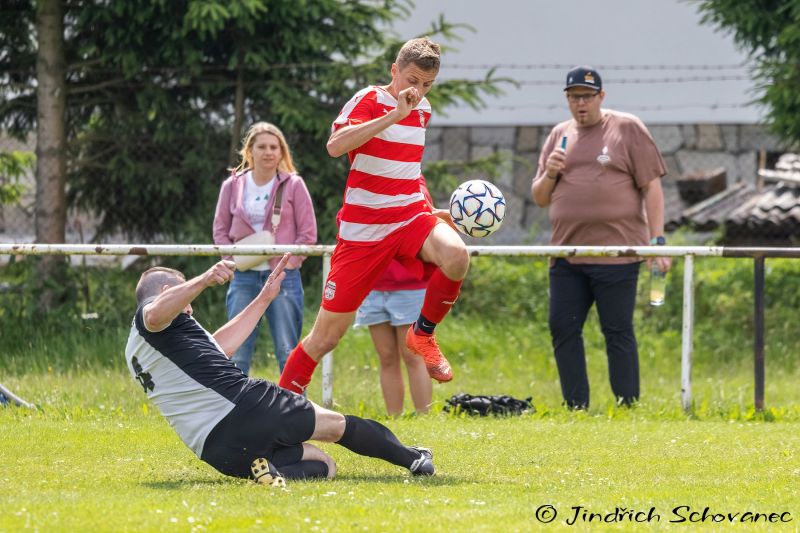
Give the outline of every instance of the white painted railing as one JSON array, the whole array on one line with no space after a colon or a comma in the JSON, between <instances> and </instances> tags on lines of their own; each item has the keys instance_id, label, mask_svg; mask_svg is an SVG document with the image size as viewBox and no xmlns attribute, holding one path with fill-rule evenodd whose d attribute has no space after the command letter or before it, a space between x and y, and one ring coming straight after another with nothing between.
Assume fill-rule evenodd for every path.
<instances>
[{"instance_id":1,"label":"white painted railing","mask_svg":"<svg viewBox=\"0 0 800 533\"><path fill-rule=\"evenodd\" d=\"M737 248L716 246L641 246L637 247L619 246L598 247L588 246L467 246L471 256L586 257L684 257L684 276L681 363L681 401L683 409L689 411L692 402L691 378L694 298L693 281L694 257L709 256L739 258L754 258L756 262L756 322L755 365L756 385L755 402L757 410L763 408L763 323L759 324L759 315L763 321L763 310L757 306L763 305L763 275L764 257L800 257L800 248ZM225 246L207 245L147 245L127 244L99 245L83 244L79 245L57 244L0 244L0 255L34 255L191 256L278 255L288 252L299 255L312 256L323 256L323 286L330 270L330 259L334 245L229 245ZM323 358L322 371L322 400L324 405L331 406L333 402L333 354L329 353Z\"/></svg>"}]
</instances>

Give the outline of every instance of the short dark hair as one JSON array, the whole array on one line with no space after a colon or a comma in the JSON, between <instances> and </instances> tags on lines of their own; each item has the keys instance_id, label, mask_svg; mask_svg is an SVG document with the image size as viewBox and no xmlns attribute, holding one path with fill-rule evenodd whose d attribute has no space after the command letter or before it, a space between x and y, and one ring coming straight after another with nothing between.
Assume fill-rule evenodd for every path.
<instances>
[{"instance_id":1,"label":"short dark hair","mask_svg":"<svg viewBox=\"0 0 800 533\"><path fill-rule=\"evenodd\" d=\"M185 276L180 271L165 267L154 267L143 272L137 284L135 293L138 306L141 306L144 301L153 296L157 296L164 285L175 286L185 282Z\"/></svg>"},{"instance_id":2,"label":"short dark hair","mask_svg":"<svg viewBox=\"0 0 800 533\"><path fill-rule=\"evenodd\" d=\"M440 46L427 37L422 37L407 41L400 50L398 54L395 62L401 70L411 63L426 71L438 71L440 67L440 55L441 51Z\"/></svg>"}]
</instances>

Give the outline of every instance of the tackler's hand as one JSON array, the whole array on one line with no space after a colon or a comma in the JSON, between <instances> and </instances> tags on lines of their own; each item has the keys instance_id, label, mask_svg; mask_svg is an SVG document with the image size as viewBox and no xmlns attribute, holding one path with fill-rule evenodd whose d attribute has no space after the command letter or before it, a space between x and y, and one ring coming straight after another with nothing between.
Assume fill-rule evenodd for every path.
<instances>
[{"instance_id":1,"label":"tackler's hand","mask_svg":"<svg viewBox=\"0 0 800 533\"><path fill-rule=\"evenodd\" d=\"M262 289L259 296L265 298L270 302L279 294L282 282L285 276L284 270L291 256L291 252L286 252L282 257L279 262L273 270Z\"/></svg>"},{"instance_id":2,"label":"tackler's hand","mask_svg":"<svg viewBox=\"0 0 800 533\"><path fill-rule=\"evenodd\" d=\"M223 285L232 279L235 271L235 263L232 261L223 259L212 266L204 275L204 281L206 286Z\"/></svg>"}]
</instances>

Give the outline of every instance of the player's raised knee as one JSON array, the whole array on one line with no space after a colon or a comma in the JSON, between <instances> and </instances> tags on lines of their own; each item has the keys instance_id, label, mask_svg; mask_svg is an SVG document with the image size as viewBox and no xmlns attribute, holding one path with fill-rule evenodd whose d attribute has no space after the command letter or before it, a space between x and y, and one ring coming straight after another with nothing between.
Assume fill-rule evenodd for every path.
<instances>
[{"instance_id":1,"label":"player's raised knee","mask_svg":"<svg viewBox=\"0 0 800 533\"><path fill-rule=\"evenodd\" d=\"M442 257L443 259L441 267L443 273L449 278L455 280L460 280L465 278L469 268L470 260L469 253L465 245L462 243L459 245L447 245L443 251Z\"/></svg>"}]
</instances>

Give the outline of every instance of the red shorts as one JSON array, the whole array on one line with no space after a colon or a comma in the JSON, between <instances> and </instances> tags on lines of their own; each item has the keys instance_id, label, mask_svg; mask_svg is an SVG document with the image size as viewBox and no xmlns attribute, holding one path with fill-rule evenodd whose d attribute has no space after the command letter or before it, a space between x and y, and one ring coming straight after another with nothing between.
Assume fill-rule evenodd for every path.
<instances>
[{"instance_id":1,"label":"red shorts","mask_svg":"<svg viewBox=\"0 0 800 533\"><path fill-rule=\"evenodd\" d=\"M420 279L427 279L436 267L434 264L423 262L417 255L426 239L437 223L444 221L431 214L424 214L416 218L408 225L396 231L377 243L372 244L354 243L339 241L331 257L331 268L324 287L321 307L328 311L342 313L355 312L388 267L394 257L413 274Z\"/></svg>"}]
</instances>

